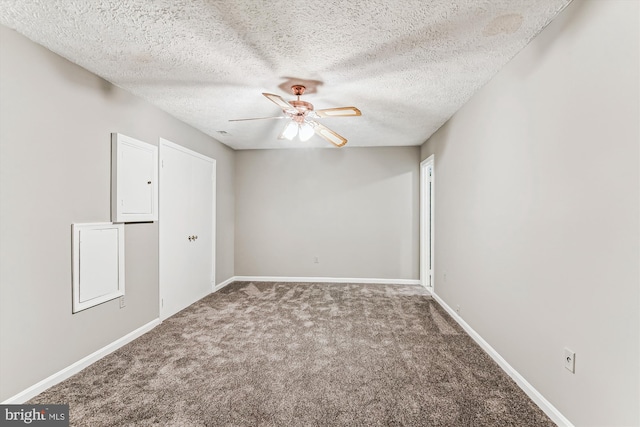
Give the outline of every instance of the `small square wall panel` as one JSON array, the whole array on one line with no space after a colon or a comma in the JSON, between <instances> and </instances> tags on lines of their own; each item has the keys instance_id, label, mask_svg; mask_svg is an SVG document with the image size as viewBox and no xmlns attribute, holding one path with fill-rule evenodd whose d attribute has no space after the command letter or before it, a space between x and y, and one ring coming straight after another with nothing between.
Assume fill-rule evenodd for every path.
<instances>
[{"instance_id":1,"label":"small square wall panel","mask_svg":"<svg viewBox=\"0 0 640 427\"><path fill-rule=\"evenodd\" d=\"M72 276L73 288L73 313L78 312L124 295L125 288L124 277L124 224L100 223L90 224L72 224L72 248L73 272Z\"/></svg>"}]
</instances>

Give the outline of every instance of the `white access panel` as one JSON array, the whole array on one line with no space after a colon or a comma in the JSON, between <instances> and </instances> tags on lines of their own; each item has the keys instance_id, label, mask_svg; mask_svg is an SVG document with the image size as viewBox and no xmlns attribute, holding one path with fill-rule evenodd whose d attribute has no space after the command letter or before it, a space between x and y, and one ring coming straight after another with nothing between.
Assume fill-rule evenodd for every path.
<instances>
[{"instance_id":1,"label":"white access panel","mask_svg":"<svg viewBox=\"0 0 640 427\"><path fill-rule=\"evenodd\" d=\"M112 133L112 222L139 222L156 221L158 217L158 147L118 133Z\"/></svg>"},{"instance_id":2,"label":"white access panel","mask_svg":"<svg viewBox=\"0 0 640 427\"><path fill-rule=\"evenodd\" d=\"M124 295L125 288L124 275L124 224L94 223L92 224L72 224L73 294L73 313L83 310Z\"/></svg>"}]
</instances>

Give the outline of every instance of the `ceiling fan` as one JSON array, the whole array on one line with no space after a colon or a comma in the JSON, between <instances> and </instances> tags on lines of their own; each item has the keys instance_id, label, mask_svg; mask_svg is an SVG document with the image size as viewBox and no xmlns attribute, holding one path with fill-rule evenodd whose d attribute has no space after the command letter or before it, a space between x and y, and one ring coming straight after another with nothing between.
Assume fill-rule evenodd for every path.
<instances>
[{"instance_id":1,"label":"ceiling fan","mask_svg":"<svg viewBox=\"0 0 640 427\"><path fill-rule=\"evenodd\" d=\"M280 134L278 138L292 140L297 134L301 141L307 141L314 133L325 139L338 147L342 147L347 143L347 139L317 121L317 118L337 117L360 116L362 112L357 108L352 106L348 107L344 107L314 110L313 104L300 100L300 96L304 94L306 88L302 85L293 85L291 88L293 94L297 96L297 100L293 100L288 102L278 95L267 93L263 93L264 96L281 108L284 114L284 116L240 119L233 119L228 121L266 120L264 119L290 119Z\"/></svg>"}]
</instances>

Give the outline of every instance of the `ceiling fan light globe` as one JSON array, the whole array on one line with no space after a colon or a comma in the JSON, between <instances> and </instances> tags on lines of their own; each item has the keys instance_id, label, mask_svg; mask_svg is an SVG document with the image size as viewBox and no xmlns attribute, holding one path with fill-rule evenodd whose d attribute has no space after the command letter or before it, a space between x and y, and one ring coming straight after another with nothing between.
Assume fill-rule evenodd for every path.
<instances>
[{"instance_id":1,"label":"ceiling fan light globe","mask_svg":"<svg viewBox=\"0 0 640 427\"><path fill-rule=\"evenodd\" d=\"M282 134L283 137L289 140L291 140L297 135L298 131L298 125L296 122L292 121L291 122L290 121Z\"/></svg>"},{"instance_id":2,"label":"ceiling fan light globe","mask_svg":"<svg viewBox=\"0 0 640 427\"><path fill-rule=\"evenodd\" d=\"M300 140L304 142L310 139L314 134L315 133L313 128L310 124L306 123L300 124L299 135Z\"/></svg>"}]
</instances>

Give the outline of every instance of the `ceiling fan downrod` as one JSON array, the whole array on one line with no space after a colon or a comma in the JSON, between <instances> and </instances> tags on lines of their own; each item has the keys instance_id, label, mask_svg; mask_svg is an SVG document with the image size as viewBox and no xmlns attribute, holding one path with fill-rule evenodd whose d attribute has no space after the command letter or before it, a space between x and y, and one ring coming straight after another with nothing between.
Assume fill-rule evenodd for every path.
<instances>
[{"instance_id":1,"label":"ceiling fan downrod","mask_svg":"<svg viewBox=\"0 0 640 427\"><path fill-rule=\"evenodd\" d=\"M314 109L313 104L300 100L300 96L305 92L306 88L302 85L293 85L291 88L293 95L297 96L297 100L289 101L289 104L293 106L298 111L294 115L302 118L303 119L306 112L309 111L313 111Z\"/></svg>"}]
</instances>

